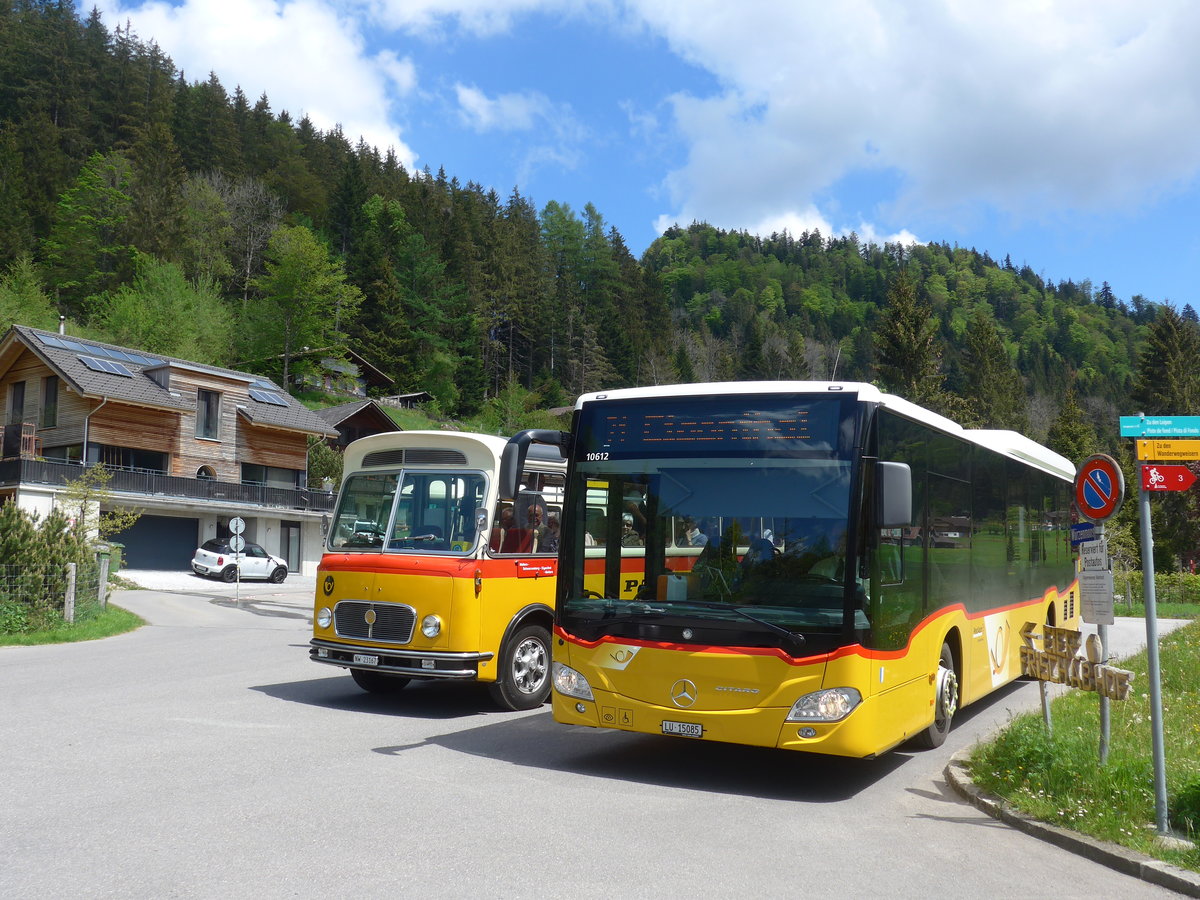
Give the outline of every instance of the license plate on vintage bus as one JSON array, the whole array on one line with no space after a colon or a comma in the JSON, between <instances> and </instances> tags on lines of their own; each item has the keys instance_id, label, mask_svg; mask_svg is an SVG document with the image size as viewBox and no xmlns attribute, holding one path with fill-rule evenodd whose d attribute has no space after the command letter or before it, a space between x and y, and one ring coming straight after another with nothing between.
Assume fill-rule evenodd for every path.
<instances>
[{"instance_id":1,"label":"license plate on vintage bus","mask_svg":"<svg viewBox=\"0 0 1200 900\"><path fill-rule=\"evenodd\" d=\"M379 663L379 657L375 655L359 654L354 654L352 662L358 665L377 666Z\"/></svg>"},{"instance_id":2,"label":"license plate on vintage bus","mask_svg":"<svg viewBox=\"0 0 1200 900\"><path fill-rule=\"evenodd\" d=\"M663 734L698 738L702 737L703 729L701 725L697 723L691 723L663 720L661 724Z\"/></svg>"}]
</instances>

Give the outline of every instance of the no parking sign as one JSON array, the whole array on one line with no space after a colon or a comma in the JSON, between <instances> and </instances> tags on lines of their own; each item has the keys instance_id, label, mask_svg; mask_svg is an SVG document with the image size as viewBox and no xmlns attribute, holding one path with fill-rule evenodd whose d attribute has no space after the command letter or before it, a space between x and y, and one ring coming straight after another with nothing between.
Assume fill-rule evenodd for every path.
<instances>
[{"instance_id":1,"label":"no parking sign","mask_svg":"<svg viewBox=\"0 0 1200 900\"><path fill-rule=\"evenodd\" d=\"M1103 453L1088 457L1080 466L1075 481L1075 500L1081 516L1094 523L1102 522L1114 515L1120 508L1124 495L1124 481L1121 469L1113 458Z\"/></svg>"}]
</instances>

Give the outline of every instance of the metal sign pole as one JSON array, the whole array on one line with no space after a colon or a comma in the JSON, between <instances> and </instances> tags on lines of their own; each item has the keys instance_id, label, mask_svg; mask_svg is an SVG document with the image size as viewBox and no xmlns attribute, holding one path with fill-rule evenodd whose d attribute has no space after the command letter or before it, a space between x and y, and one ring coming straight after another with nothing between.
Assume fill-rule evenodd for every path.
<instances>
[{"instance_id":1,"label":"metal sign pole","mask_svg":"<svg viewBox=\"0 0 1200 900\"><path fill-rule=\"evenodd\" d=\"M1109 698L1102 692L1099 697L1099 714L1100 726L1099 749L1099 763L1102 767L1106 764L1109 750L1110 736L1110 713ZM1108 624L1101 623L1096 626L1101 646L1101 665L1107 665L1109 660ZM1101 524L1097 530L1098 539L1104 541L1104 528ZM1111 568L1111 560L1109 564Z\"/></svg>"},{"instance_id":2,"label":"metal sign pole","mask_svg":"<svg viewBox=\"0 0 1200 900\"><path fill-rule=\"evenodd\" d=\"M1140 521L1147 642L1148 669L1155 792L1156 826L1159 834L1165 836L1170 834L1168 819L1164 740L1163 733L1155 588L1155 576L1149 494L1143 485L1139 491Z\"/></svg>"}]
</instances>

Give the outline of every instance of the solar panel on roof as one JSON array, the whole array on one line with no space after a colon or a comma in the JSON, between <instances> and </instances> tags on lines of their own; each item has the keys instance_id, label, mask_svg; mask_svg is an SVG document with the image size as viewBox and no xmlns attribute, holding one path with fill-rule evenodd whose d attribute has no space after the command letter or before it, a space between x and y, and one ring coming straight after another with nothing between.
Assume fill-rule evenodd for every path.
<instances>
[{"instance_id":1,"label":"solar panel on roof","mask_svg":"<svg viewBox=\"0 0 1200 900\"><path fill-rule=\"evenodd\" d=\"M59 337L52 335L38 334L37 336L44 345L60 349L65 349L63 342Z\"/></svg>"},{"instance_id":2,"label":"solar panel on roof","mask_svg":"<svg viewBox=\"0 0 1200 900\"><path fill-rule=\"evenodd\" d=\"M118 375L132 378L132 373L122 364L111 360L84 355L77 357L90 369L94 371Z\"/></svg>"},{"instance_id":3,"label":"solar panel on roof","mask_svg":"<svg viewBox=\"0 0 1200 900\"><path fill-rule=\"evenodd\" d=\"M277 393L264 391L251 388L249 392L250 397L256 401L285 407L289 404Z\"/></svg>"}]
</instances>

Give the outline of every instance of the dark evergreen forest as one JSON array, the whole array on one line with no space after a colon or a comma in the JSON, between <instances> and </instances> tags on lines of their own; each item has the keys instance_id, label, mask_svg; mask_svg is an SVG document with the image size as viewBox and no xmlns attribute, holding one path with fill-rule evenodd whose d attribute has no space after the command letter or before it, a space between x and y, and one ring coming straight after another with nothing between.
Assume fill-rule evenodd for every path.
<instances>
[{"instance_id":1,"label":"dark evergreen forest","mask_svg":"<svg viewBox=\"0 0 1200 900\"><path fill-rule=\"evenodd\" d=\"M1088 421L1115 432L1116 416L1154 399L1139 373L1150 330L1166 310L1186 334L1195 332L1197 316L1189 305L1180 313L1141 297L1117 298L1105 283L1047 281L1030 265L943 243L907 247L811 233L754 235L699 222L670 229L637 258L595 204L578 211L551 199L539 206L515 186L506 195L440 170L407 171L394 156L273 108L268 97L227 90L215 72L202 79L185 76L159 48L121 27L110 30L96 12L82 19L71 3L21 0L0 5L0 320L55 327L61 313L76 332L156 352L287 375L301 374L304 347L349 347L395 378L397 391L429 390L444 416L468 415L516 384L544 407L568 403L581 391L619 386L733 379L830 378L869 380L977 426L1017 428L1041 440L1063 441L1062 430Z\"/></svg>"}]
</instances>

